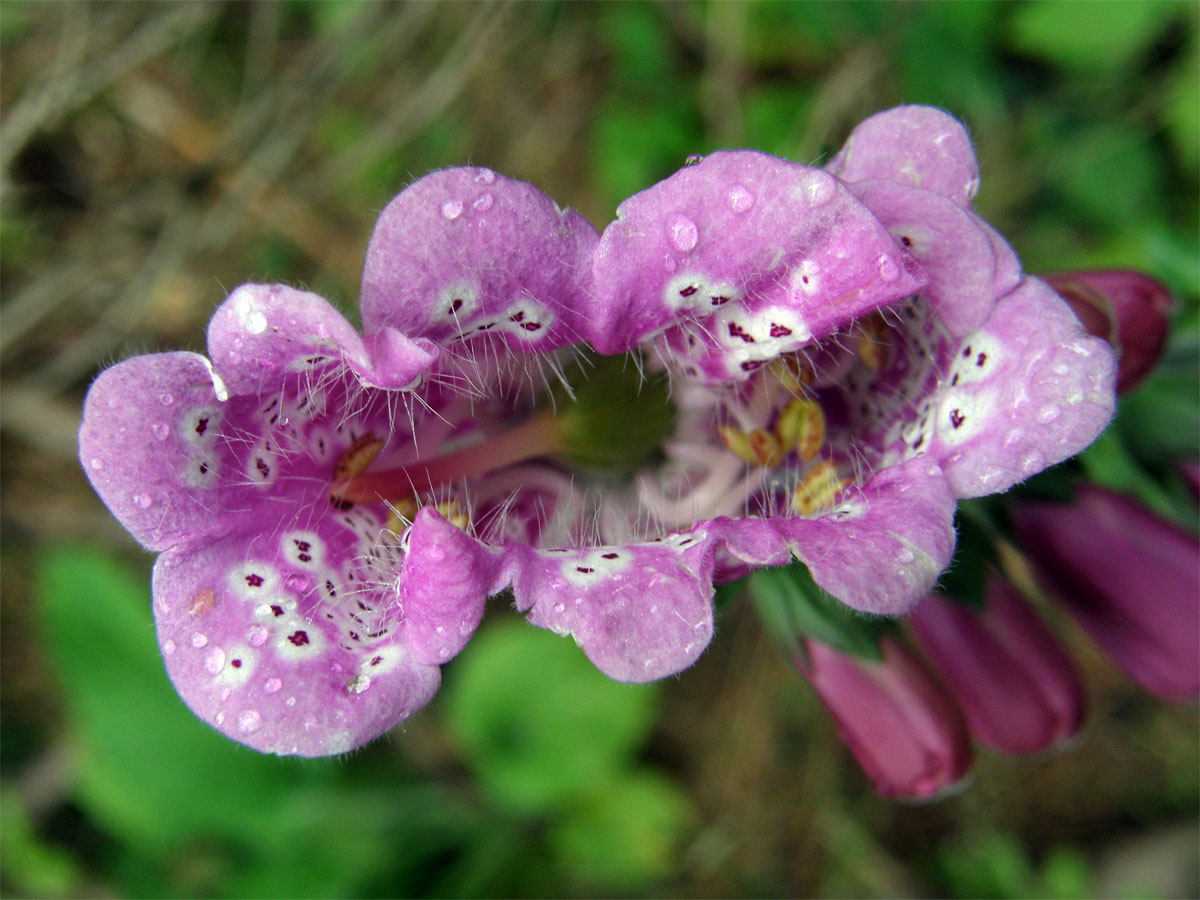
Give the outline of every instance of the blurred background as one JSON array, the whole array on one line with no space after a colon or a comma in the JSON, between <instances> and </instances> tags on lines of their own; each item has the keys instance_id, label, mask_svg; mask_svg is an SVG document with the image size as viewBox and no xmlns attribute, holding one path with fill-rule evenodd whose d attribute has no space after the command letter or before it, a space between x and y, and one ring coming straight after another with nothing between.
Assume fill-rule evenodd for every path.
<instances>
[{"instance_id":1,"label":"blurred background","mask_svg":"<svg viewBox=\"0 0 1200 900\"><path fill-rule=\"evenodd\" d=\"M728 604L711 647L696 667L658 686L607 683L571 644L525 626L500 603L446 674L443 692L400 730L347 758L306 762L262 757L220 738L187 712L166 680L153 636L147 579L151 562L97 501L75 459L82 394L101 367L140 351L202 348L207 316L242 281L283 281L322 293L353 317L361 262L375 216L405 184L431 169L472 162L533 183L603 228L620 199L672 173L691 153L746 146L821 165L865 115L905 101L941 105L969 124L984 172L976 208L1009 237L1030 272L1097 266L1142 268L1168 283L1179 299L1176 337L1196 338L1200 46L1196 3L217 3L6 3L0 9L0 186L3 705L0 887L7 896L367 896L448 895L1167 897L1197 895L1198 720L1195 707L1170 707L1143 694L1066 621L1056 622L1086 675L1091 721L1076 747L1050 757L1016 760L981 754L968 789L942 802L915 807L877 799L812 694L768 641L747 602ZM1185 404L1176 430L1194 444L1195 412Z\"/></svg>"}]
</instances>

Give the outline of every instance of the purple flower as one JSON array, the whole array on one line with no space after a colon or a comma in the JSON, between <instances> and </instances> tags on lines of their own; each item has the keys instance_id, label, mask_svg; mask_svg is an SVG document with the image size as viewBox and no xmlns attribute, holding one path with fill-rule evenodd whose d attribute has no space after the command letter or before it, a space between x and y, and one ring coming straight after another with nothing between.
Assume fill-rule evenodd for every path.
<instances>
[{"instance_id":1,"label":"purple flower","mask_svg":"<svg viewBox=\"0 0 1200 900\"><path fill-rule=\"evenodd\" d=\"M1044 587L1129 675L1151 692L1168 700L1193 701L1200 697L1200 542L1191 534L1157 516L1129 498L1093 485L1082 485L1071 504L1023 502L1013 512L1015 530Z\"/></svg>"},{"instance_id":2,"label":"purple flower","mask_svg":"<svg viewBox=\"0 0 1200 900\"><path fill-rule=\"evenodd\" d=\"M1049 630L1010 585L995 574L988 582L986 609L978 613L962 604L934 594L924 599L908 619L919 648L932 663L963 708L972 737L994 749L1016 755L1042 751L1072 737L1082 725L1085 706L1083 686L1071 660Z\"/></svg>"},{"instance_id":3,"label":"purple flower","mask_svg":"<svg viewBox=\"0 0 1200 900\"><path fill-rule=\"evenodd\" d=\"M955 499L999 492L1084 448L1105 426L1113 413L1115 364L1108 344L1087 334L1065 303L1040 280L1021 276L1018 260L1003 239L968 208L979 181L975 157L962 124L934 108L900 107L862 122L826 169L815 169L752 151L716 152L622 203L594 253L594 276L600 322L593 342L605 354L643 347L654 365L671 372L680 413L676 433L664 444L665 464L640 478L639 503L664 529L689 527L718 543L718 578L800 558L821 587L854 608L879 613L902 613L928 592L952 556Z\"/></svg>"},{"instance_id":4,"label":"purple flower","mask_svg":"<svg viewBox=\"0 0 1200 900\"><path fill-rule=\"evenodd\" d=\"M839 734L881 796L915 799L932 799L949 791L969 770L972 760L970 740L960 707L944 688L903 646L887 636L880 642L884 660L876 662L848 655L812 640L805 641L806 660L797 660L797 665L837 722Z\"/></svg>"},{"instance_id":5,"label":"purple flower","mask_svg":"<svg viewBox=\"0 0 1200 900\"><path fill-rule=\"evenodd\" d=\"M244 285L217 309L208 329L209 358L182 352L135 357L102 372L88 394L80 436L81 461L99 495L136 539L159 555L152 580L158 637L171 679L194 713L232 738L269 753L316 755L346 751L385 732L429 700L439 685L439 664L458 652L479 623L485 597L538 572L533 544L570 541L578 524L561 504L571 493L569 479L555 471L511 469L478 481L469 495L433 475L405 495L358 503L340 496L334 485L368 468L409 465L501 430L530 407L528 380L540 377L542 354L575 342L591 307L586 275L597 234L579 215L560 211L537 189L478 168L438 172L411 186L386 209L376 236L393 250L389 261L368 260L367 292L384 288L397 303L386 317L364 304L365 339L322 298L283 286ZM525 556L501 553L505 541L518 541Z\"/></svg>"},{"instance_id":6,"label":"purple flower","mask_svg":"<svg viewBox=\"0 0 1200 900\"><path fill-rule=\"evenodd\" d=\"M626 682L658 679L691 665L711 639L713 583L756 567L804 560L819 584L856 609L900 613L926 593L952 556L954 499L997 491L1083 448L1112 414L1113 355L1042 282L1023 278L1008 245L966 207L978 177L963 127L939 111L909 106L865 121L826 172L747 151L716 154L623 203L605 235L531 186L471 167L437 172L408 187L381 215L367 253L361 297L363 336L319 297L281 286L243 285L216 311L208 332L209 357L174 352L130 359L103 373L89 392L80 439L82 461L99 494L142 545L161 553L153 581L158 635L173 683L196 713L231 737L266 751L307 755L340 752L379 735L430 699L442 664L461 650L480 620L487 597L506 589L532 623L573 638L604 673ZM600 467L650 439L660 459L629 479ZM590 384L576 355L585 341L604 354L632 353L624 374L604 364ZM652 401L668 376L672 403Z\"/></svg>"}]
</instances>

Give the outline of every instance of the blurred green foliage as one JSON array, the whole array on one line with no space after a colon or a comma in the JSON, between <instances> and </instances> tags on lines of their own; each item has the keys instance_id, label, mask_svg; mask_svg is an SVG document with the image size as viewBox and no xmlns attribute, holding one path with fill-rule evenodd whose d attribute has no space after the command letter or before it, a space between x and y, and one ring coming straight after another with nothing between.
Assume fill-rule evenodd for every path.
<instances>
[{"instance_id":1,"label":"blurred green foliage","mask_svg":"<svg viewBox=\"0 0 1200 900\"><path fill-rule=\"evenodd\" d=\"M187 187L164 204L171 221L215 189L212 173L253 153L288 161L273 177L309 199L322 233L305 242L278 220L197 263L203 287L261 277L305 284L352 308L357 273L313 253L339 238L364 247L371 220L405 182L430 169L473 161L537 182L604 225L621 199L676 170L689 154L743 145L819 165L863 116L899 102L939 104L969 123L983 164L979 210L1007 234L1031 272L1098 266L1141 267L1170 283L1180 302L1172 360L1123 405L1117 429L1083 458L1089 476L1134 491L1161 510L1187 500L1169 462L1200 454L1196 383L1200 134L1200 8L1194 2L846 3L406 5L288 0L272 10L262 33L249 5L216 5L137 73L179 89L201 121L225 121L231 110L265 109L247 135L220 133L205 163L176 169L108 119L112 95L99 95L37 137L63 163L53 178L13 174L22 191L0 221L0 259L8 286L53 270L100 232L74 233L72 211L105 194L78 169L91 113L114 146L110 179L142 164ZM307 762L260 757L219 737L190 715L171 689L156 651L146 573L89 542L62 545L25 526L9 559L31 569L52 695L60 698L64 721L10 720L3 734L6 788L0 807L0 877L8 896L404 896L893 893L1002 897L1083 897L1097 892L1098 843L1126 826L1194 813L1197 775L1189 747L1147 751L1153 772L1126 765L1131 748L1100 746L1109 769L1090 774L1057 812L1067 841L1048 829L1036 804L1053 802L1030 786L1004 813L984 799L921 820L940 839L920 848L905 839L914 820L884 812L859 781L831 774L832 731L814 722L812 701L788 723L815 770L802 795L759 797L787 851L767 860L714 798L735 775L705 764L745 736L711 735L684 767L664 734L662 688L616 685L599 676L573 644L513 621L490 621L448 672L444 694L409 729L344 759ZM151 24L175 5L78 4L64 26L48 3L5 2L0 27L5 66L6 113L78 34L68 22L130 16ZM60 802L47 810L17 780L60 747L66 756ZM275 70L311 51L311 70L340 88L313 104L314 82L278 80ZM696 743L719 698L705 697L691 717L669 726L677 739ZM54 360L64 339L52 328L31 333L23 352ZM1122 705L1119 712L1147 745L1173 737ZM83 60L103 75L112 48L98 43ZM1024 833L996 823L1031 808ZM1125 807L1103 807L1095 796L1102 781ZM205 292L192 328L198 335L213 298ZM150 189L137 180L118 188L138 197ZM168 342L151 330L134 338L150 345Z\"/></svg>"}]
</instances>

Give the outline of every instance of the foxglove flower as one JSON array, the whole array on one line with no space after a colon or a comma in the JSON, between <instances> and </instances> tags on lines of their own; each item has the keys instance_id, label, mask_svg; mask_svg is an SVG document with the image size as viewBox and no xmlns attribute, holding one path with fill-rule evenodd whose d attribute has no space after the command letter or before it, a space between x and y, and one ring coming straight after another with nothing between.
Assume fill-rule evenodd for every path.
<instances>
[{"instance_id":1,"label":"foxglove flower","mask_svg":"<svg viewBox=\"0 0 1200 900\"><path fill-rule=\"evenodd\" d=\"M977 612L963 604L935 594L924 599L908 619L918 646L931 662L964 710L971 735L987 746L1006 753L1025 754L1045 750L1072 737L1082 725L1085 705L1083 686L1069 656L1038 617L1004 579L994 574L988 581L985 609Z\"/></svg>"},{"instance_id":2,"label":"foxglove flower","mask_svg":"<svg viewBox=\"0 0 1200 900\"><path fill-rule=\"evenodd\" d=\"M1113 413L1115 361L1106 342L1088 335L1063 301L1038 279L1024 277L1006 241L969 209L979 178L973 151L962 124L936 109L904 106L865 120L824 171L750 151L716 152L624 202L594 252L594 281L601 321L595 343L606 354L642 347L673 376L679 416L676 430L664 446L665 464L640 478L638 500L647 518L664 530L685 528L716 545L717 577L734 577L750 566L805 562L819 585L851 607L874 613L901 613L927 593L952 557L955 499L999 492L1084 448L1105 426Z\"/></svg>"},{"instance_id":3,"label":"foxglove flower","mask_svg":"<svg viewBox=\"0 0 1200 900\"><path fill-rule=\"evenodd\" d=\"M795 663L836 720L840 736L881 796L926 800L945 794L967 774L972 761L970 739L962 711L947 690L899 643L886 635L881 641L882 660L878 662L848 655L811 639L804 642L805 655Z\"/></svg>"},{"instance_id":4,"label":"foxglove flower","mask_svg":"<svg viewBox=\"0 0 1200 900\"><path fill-rule=\"evenodd\" d=\"M140 544L160 553L152 578L158 641L174 686L196 714L222 732L261 751L315 756L345 751L377 736L426 703L439 686L439 665L458 652L480 620L484 598L511 582L511 561L495 549L506 542L570 541L580 526L559 503L572 492L568 478L550 471L517 471L492 458L501 475L467 497L451 483L471 470L473 460L445 453L510 427L509 417L529 412L527 381L540 376L535 357L574 343L591 311L586 279L597 231L575 213L560 211L540 191L480 168L438 172L413 185L387 211L378 229L393 251L387 263L368 262L367 284L394 277L404 306L385 320L364 308L369 333L363 337L321 297L282 286L244 285L216 310L208 329L208 357L181 352L135 357L102 372L88 394L80 436L81 461L99 495ZM368 467L406 467L409 490L362 503L340 488ZM479 540L460 529L473 515ZM443 469L418 464L437 456Z\"/></svg>"}]
</instances>

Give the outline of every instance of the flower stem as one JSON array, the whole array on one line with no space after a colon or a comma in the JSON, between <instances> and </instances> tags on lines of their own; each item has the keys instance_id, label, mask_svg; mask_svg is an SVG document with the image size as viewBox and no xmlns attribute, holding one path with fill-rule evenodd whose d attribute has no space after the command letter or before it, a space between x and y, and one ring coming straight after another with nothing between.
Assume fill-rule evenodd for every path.
<instances>
[{"instance_id":1,"label":"flower stem","mask_svg":"<svg viewBox=\"0 0 1200 900\"><path fill-rule=\"evenodd\" d=\"M494 471L532 458L554 454L562 449L562 426L551 411L546 411L532 417L516 427L489 438L477 444L425 462L417 462L393 469L362 474L335 482L331 496L353 503L369 503L379 500L396 501L412 496L419 491L432 490L449 483Z\"/></svg>"}]
</instances>

